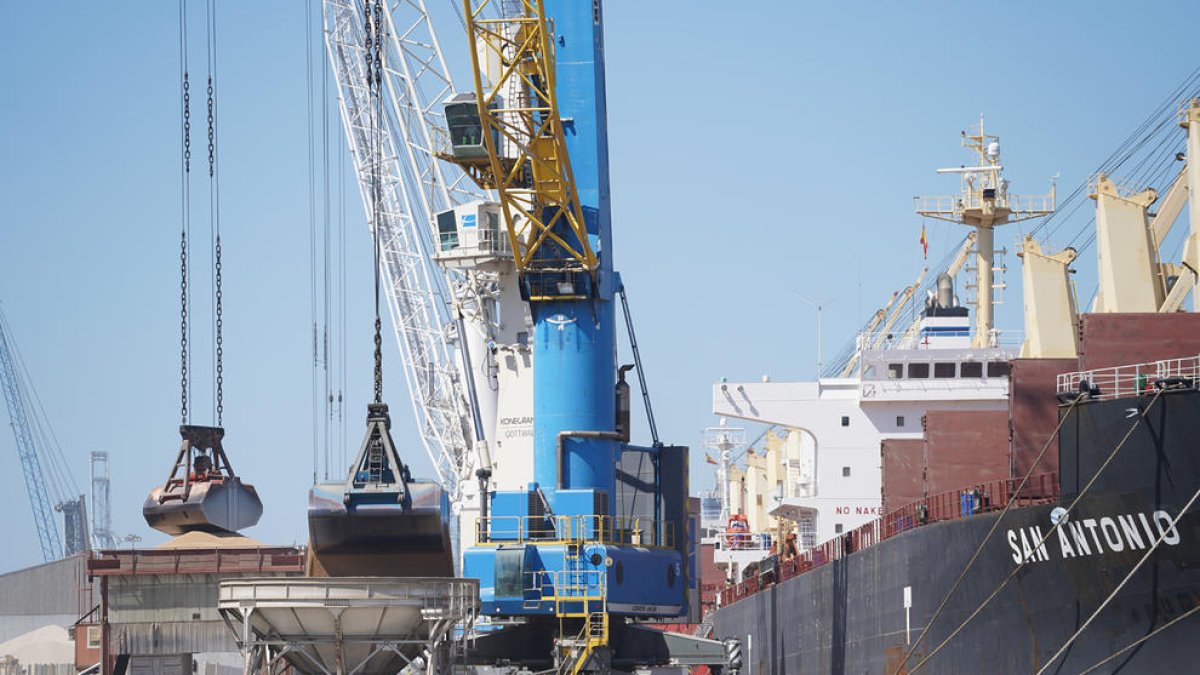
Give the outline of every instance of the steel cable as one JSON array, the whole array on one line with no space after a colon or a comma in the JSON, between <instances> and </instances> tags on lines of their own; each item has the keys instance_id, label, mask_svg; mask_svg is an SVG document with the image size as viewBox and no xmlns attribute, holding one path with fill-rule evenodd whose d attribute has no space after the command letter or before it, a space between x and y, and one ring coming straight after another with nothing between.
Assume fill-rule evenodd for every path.
<instances>
[{"instance_id":1,"label":"steel cable","mask_svg":"<svg viewBox=\"0 0 1200 675\"><path fill-rule=\"evenodd\" d=\"M1160 527L1160 534L1146 552L1106 598L1079 627L1034 675L1042 675L1074 642L1091 624L1133 577L1156 549L1166 538L1166 533L1175 530L1178 521L1191 507L1200 496L1200 488L1198 488L1176 516L1171 521L1170 525L1164 530Z\"/></svg>"},{"instance_id":2,"label":"steel cable","mask_svg":"<svg viewBox=\"0 0 1200 675\"><path fill-rule=\"evenodd\" d=\"M1142 644L1173 625L1194 614L1200 611L1200 605L1196 605L1183 614L1160 626L1144 636L1138 639L1106 657L1085 670L1077 674L1079 675L1086 675L1092 672L1126 652Z\"/></svg>"},{"instance_id":3,"label":"steel cable","mask_svg":"<svg viewBox=\"0 0 1200 675\"><path fill-rule=\"evenodd\" d=\"M938 618L945 607L979 557L987 543L998 528L1000 524L1017 500L1012 498L1005 506L985 536L956 580L924 627L894 675L898 675L926 636L934 621ZM1014 491L1014 495L1020 495L1034 471L1052 444L1058 436L1068 417L1069 413L1075 409L1085 397L1081 395L1072 402L1066 413L1060 416L1060 420L1054 432L1050 435L1039 453L1022 479L1020 484Z\"/></svg>"},{"instance_id":4,"label":"steel cable","mask_svg":"<svg viewBox=\"0 0 1200 675\"><path fill-rule=\"evenodd\" d=\"M1059 530L1069 517L1072 511L1115 457L1128 441L1161 396L1163 391L1159 389L1144 410L1138 415L1137 419L1122 439L1067 508L1062 516L1034 546L1034 550L1041 548L1048 539ZM1018 564L969 616L958 625L953 631L914 667L910 673L915 673L952 640L986 607L1029 561L1028 556ZM928 630L928 623L923 633ZM899 675L899 668L894 675Z\"/></svg>"}]
</instances>

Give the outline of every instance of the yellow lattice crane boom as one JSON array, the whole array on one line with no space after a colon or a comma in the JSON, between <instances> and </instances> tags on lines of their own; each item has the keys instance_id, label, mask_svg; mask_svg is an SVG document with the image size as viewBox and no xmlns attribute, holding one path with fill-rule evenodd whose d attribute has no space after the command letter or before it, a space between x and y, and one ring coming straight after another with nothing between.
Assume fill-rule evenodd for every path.
<instances>
[{"instance_id":1,"label":"yellow lattice crane boom","mask_svg":"<svg viewBox=\"0 0 1200 675\"><path fill-rule=\"evenodd\" d=\"M569 293L531 278L533 272L587 272L594 280L600 263L589 241L583 210L572 171L556 95L554 44L542 0L521 0L517 14L488 19L485 13L493 0L463 0L467 34L476 48L471 51L474 76L474 95L459 95L446 107L452 147L446 158L462 166L481 187L497 191L518 269L530 282L530 299L578 297L576 285Z\"/></svg>"}]
</instances>

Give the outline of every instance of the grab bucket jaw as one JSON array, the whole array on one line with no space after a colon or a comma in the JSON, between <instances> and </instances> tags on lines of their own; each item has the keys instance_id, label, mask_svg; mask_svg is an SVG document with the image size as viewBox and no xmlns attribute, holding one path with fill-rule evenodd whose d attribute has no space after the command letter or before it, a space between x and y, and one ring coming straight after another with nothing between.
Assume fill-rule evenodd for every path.
<instances>
[{"instance_id":1,"label":"grab bucket jaw","mask_svg":"<svg viewBox=\"0 0 1200 675\"><path fill-rule=\"evenodd\" d=\"M317 484L311 489L309 501L310 576L453 576L452 546L449 531L449 506L447 494L436 483L412 479L407 466L400 459L390 435L390 418L385 404L370 404L367 433L350 475L345 482Z\"/></svg>"},{"instance_id":2,"label":"grab bucket jaw","mask_svg":"<svg viewBox=\"0 0 1200 675\"><path fill-rule=\"evenodd\" d=\"M175 536L191 531L232 532L255 525L262 515L263 505L254 487L241 481L230 465L222 447L223 428L183 425L180 429L182 441L174 466L166 482L152 491L143 506L143 517L152 528Z\"/></svg>"}]
</instances>

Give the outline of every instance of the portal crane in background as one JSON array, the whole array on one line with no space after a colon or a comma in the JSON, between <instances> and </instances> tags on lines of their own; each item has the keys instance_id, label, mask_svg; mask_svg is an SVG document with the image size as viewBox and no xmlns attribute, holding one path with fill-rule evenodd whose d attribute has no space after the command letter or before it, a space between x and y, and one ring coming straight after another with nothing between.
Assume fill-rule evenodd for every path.
<instances>
[{"instance_id":1,"label":"portal crane in background","mask_svg":"<svg viewBox=\"0 0 1200 675\"><path fill-rule=\"evenodd\" d=\"M50 562L89 549L89 540L85 503L63 458L21 357L14 335L6 317L0 308L0 386L3 390L32 513L44 562ZM61 538L54 511L63 513L65 538Z\"/></svg>"}]
</instances>

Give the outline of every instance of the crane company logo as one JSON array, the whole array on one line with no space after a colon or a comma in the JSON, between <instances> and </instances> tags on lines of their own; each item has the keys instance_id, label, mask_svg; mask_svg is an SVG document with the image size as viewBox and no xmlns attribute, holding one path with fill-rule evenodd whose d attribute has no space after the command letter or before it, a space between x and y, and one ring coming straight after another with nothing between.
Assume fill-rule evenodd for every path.
<instances>
[{"instance_id":1,"label":"crane company logo","mask_svg":"<svg viewBox=\"0 0 1200 675\"><path fill-rule=\"evenodd\" d=\"M546 320L548 323L557 327L559 331L563 331L567 325L574 324L576 321L575 317L569 318L561 314L557 314L550 317Z\"/></svg>"},{"instance_id":2,"label":"crane company logo","mask_svg":"<svg viewBox=\"0 0 1200 675\"><path fill-rule=\"evenodd\" d=\"M1093 518L1069 519L1055 530L1034 526L1006 530L1006 534L1013 561L1019 565L1022 561L1032 563L1046 561L1056 558L1066 560L1078 557L1149 549L1161 536L1162 544L1173 546L1180 544L1180 536L1169 513L1158 509L1151 514L1141 513Z\"/></svg>"},{"instance_id":3,"label":"crane company logo","mask_svg":"<svg viewBox=\"0 0 1200 675\"><path fill-rule=\"evenodd\" d=\"M533 437L533 416L514 416L510 417L500 417L499 424L503 438L508 439L527 437Z\"/></svg>"}]
</instances>

